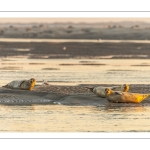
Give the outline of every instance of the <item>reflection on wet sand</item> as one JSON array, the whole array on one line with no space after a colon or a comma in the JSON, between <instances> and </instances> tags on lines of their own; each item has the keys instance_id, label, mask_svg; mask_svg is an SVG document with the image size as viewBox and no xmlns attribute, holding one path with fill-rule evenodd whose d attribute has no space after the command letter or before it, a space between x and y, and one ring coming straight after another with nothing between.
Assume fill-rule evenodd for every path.
<instances>
[{"instance_id":1,"label":"reflection on wet sand","mask_svg":"<svg viewBox=\"0 0 150 150\"><path fill-rule=\"evenodd\" d=\"M140 64L138 65L130 65L133 66L142 66L140 67L146 66L150 66L150 65L146 64Z\"/></svg>"},{"instance_id":2,"label":"reflection on wet sand","mask_svg":"<svg viewBox=\"0 0 150 150\"><path fill-rule=\"evenodd\" d=\"M40 70L60 70L60 68L43 68Z\"/></svg>"},{"instance_id":3,"label":"reflection on wet sand","mask_svg":"<svg viewBox=\"0 0 150 150\"><path fill-rule=\"evenodd\" d=\"M125 112L130 113L130 112L134 113L138 112L142 112L146 110L146 108L142 106L142 104L137 105L139 106L133 105L135 106L130 105L126 106L128 105L124 106L123 105L117 106L115 106L110 103L105 106L104 111L108 112L112 112L116 111L121 112Z\"/></svg>"},{"instance_id":4,"label":"reflection on wet sand","mask_svg":"<svg viewBox=\"0 0 150 150\"><path fill-rule=\"evenodd\" d=\"M147 84L150 80L149 76L150 72L149 68L150 60L136 59L132 60L132 59L127 60L121 59L101 59L97 60L93 59L41 59L28 59L25 57L10 57L8 58L2 58L0 62L1 66L0 70L1 70L0 74L2 82L0 84L1 86L15 79L27 78L31 78L32 77L36 78L39 83L36 84L38 84L43 80L52 81L52 84L67 84L65 83L71 84L69 83L78 84L114 84L121 84L125 83L132 84ZM140 64L145 65L144 67L140 66L137 66ZM10 63L10 61L15 61L14 63ZM9 72L3 72L7 70ZM15 71L14 75L14 72L11 71Z\"/></svg>"},{"instance_id":5,"label":"reflection on wet sand","mask_svg":"<svg viewBox=\"0 0 150 150\"><path fill-rule=\"evenodd\" d=\"M128 70L118 69L119 70L115 69L110 69L112 70L106 70L109 71L134 71L132 70ZM138 70L134 70L135 71L140 71Z\"/></svg>"},{"instance_id":6,"label":"reflection on wet sand","mask_svg":"<svg viewBox=\"0 0 150 150\"><path fill-rule=\"evenodd\" d=\"M26 63L1 63L1 65L24 65Z\"/></svg>"},{"instance_id":7,"label":"reflection on wet sand","mask_svg":"<svg viewBox=\"0 0 150 150\"><path fill-rule=\"evenodd\" d=\"M105 65L107 64L94 63L83 63L81 64L58 64L61 66L67 66L80 65L89 65L90 66L95 65L98 66L96 65L102 66L100 65Z\"/></svg>"},{"instance_id":8,"label":"reflection on wet sand","mask_svg":"<svg viewBox=\"0 0 150 150\"><path fill-rule=\"evenodd\" d=\"M29 65L44 65L46 63L29 63Z\"/></svg>"},{"instance_id":9,"label":"reflection on wet sand","mask_svg":"<svg viewBox=\"0 0 150 150\"><path fill-rule=\"evenodd\" d=\"M149 122L150 118L148 114L149 108L142 109L141 107L132 107L128 110L124 110L124 106L123 108L107 111L103 107L98 108L92 107L71 106L49 105L33 105L31 106L0 106L0 119L1 123L0 130L1 131L34 132L91 132L141 132L150 131L149 125L150 121Z\"/></svg>"},{"instance_id":10,"label":"reflection on wet sand","mask_svg":"<svg viewBox=\"0 0 150 150\"><path fill-rule=\"evenodd\" d=\"M0 68L0 70L21 70L23 68L21 67L16 67L10 66L12 67L4 67Z\"/></svg>"}]
</instances>

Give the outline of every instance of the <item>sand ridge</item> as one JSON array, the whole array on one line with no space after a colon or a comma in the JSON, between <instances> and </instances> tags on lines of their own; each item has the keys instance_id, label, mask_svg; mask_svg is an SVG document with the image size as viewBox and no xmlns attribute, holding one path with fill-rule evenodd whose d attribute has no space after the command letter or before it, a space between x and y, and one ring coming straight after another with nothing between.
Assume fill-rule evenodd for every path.
<instances>
[{"instance_id":1,"label":"sand ridge","mask_svg":"<svg viewBox=\"0 0 150 150\"><path fill-rule=\"evenodd\" d=\"M0 89L0 104L11 105L25 105L42 104L57 105L86 106L97 106L101 107L106 106L122 107L139 106L150 106L150 98L148 98L139 104L135 104L127 103L124 104L120 103L112 103L108 102L106 98L101 98L97 96L85 87L88 86L99 86L97 85L89 85L84 84L84 85L69 86L57 85L41 85L35 86L35 87L32 91L22 90L18 90L3 88ZM148 84L144 85L130 85L130 92L145 93L150 93L150 88ZM111 85L101 85L104 86L113 86Z\"/></svg>"}]
</instances>

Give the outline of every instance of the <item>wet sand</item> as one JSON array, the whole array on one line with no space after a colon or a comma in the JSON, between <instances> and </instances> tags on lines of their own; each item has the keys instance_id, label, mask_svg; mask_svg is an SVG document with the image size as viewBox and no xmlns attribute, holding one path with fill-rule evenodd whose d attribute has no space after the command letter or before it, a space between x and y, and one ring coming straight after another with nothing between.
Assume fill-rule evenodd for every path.
<instances>
[{"instance_id":1,"label":"wet sand","mask_svg":"<svg viewBox=\"0 0 150 150\"><path fill-rule=\"evenodd\" d=\"M108 102L106 98L101 98L92 93L91 91L86 88L86 86L97 86L99 85L83 84L82 85L70 86L50 85L37 85L32 91L18 90L3 88L1 88L0 93L0 104L11 105L22 105L43 104L55 105L82 106L98 106L102 107L108 105L111 107L121 106L122 107L146 106L150 106L150 97L146 99L142 102L140 104L122 103L112 103ZM137 85L133 84L131 85L130 86L130 92L139 93L150 93L150 88L148 84L144 85ZM113 86L111 85L105 84L99 86Z\"/></svg>"}]
</instances>

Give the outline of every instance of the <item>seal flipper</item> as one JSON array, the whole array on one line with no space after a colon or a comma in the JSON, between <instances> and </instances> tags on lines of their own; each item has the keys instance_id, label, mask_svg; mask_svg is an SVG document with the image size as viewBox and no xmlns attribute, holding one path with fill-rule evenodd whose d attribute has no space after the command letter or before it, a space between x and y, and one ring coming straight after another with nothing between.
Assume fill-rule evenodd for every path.
<instances>
[{"instance_id":1,"label":"seal flipper","mask_svg":"<svg viewBox=\"0 0 150 150\"><path fill-rule=\"evenodd\" d=\"M123 95L123 93L121 92L115 91L114 93L117 95Z\"/></svg>"},{"instance_id":2,"label":"seal flipper","mask_svg":"<svg viewBox=\"0 0 150 150\"><path fill-rule=\"evenodd\" d=\"M8 88L8 84L7 84L1 87Z\"/></svg>"},{"instance_id":3,"label":"seal flipper","mask_svg":"<svg viewBox=\"0 0 150 150\"><path fill-rule=\"evenodd\" d=\"M111 87L110 89L114 91L115 91L116 87Z\"/></svg>"}]
</instances>

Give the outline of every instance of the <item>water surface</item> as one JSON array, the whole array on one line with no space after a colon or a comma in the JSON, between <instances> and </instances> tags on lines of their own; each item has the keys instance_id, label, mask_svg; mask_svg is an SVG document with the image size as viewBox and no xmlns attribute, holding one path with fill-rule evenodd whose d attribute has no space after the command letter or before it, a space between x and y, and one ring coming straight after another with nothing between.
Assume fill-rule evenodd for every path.
<instances>
[{"instance_id":1,"label":"water surface","mask_svg":"<svg viewBox=\"0 0 150 150\"><path fill-rule=\"evenodd\" d=\"M25 79L29 79L33 77L37 80L37 84L41 84L42 80L46 80L53 84L57 84L61 85L68 84L72 85L81 84L122 84L126 83L131 84L146 84L150 83L150 77L149 79L150 69L150 59L29 59L25 57L17 58L11 57L9 58L0 58L0 73L1 79L0 86L4 85L14 80Z\"/></svg>"},{"instance_id":2,"label":"water surface","mask_svg":"<svg viewBox=\"0 0 150 150\"><path fill-rule=\"evenodd\" d=\"M149 115L150 107L143 107L139 106L135 107L108 107L110 106L102 107L95 107L71 106L49 105L43 105L21 106L6 106L0 105L0 131L28 132L140 132L150 132L150 119Z\"/></svg>"}]
</instances>

